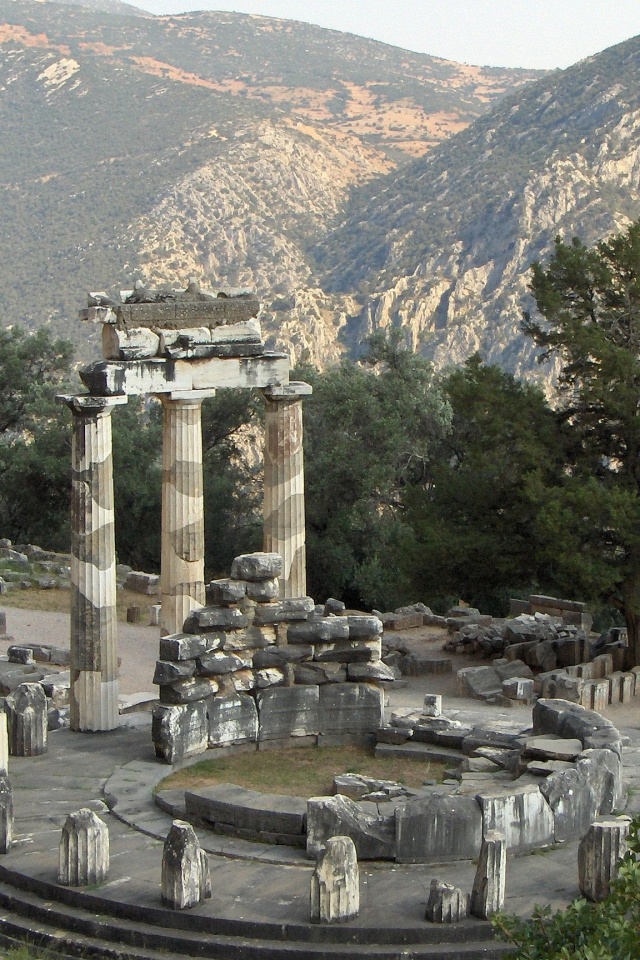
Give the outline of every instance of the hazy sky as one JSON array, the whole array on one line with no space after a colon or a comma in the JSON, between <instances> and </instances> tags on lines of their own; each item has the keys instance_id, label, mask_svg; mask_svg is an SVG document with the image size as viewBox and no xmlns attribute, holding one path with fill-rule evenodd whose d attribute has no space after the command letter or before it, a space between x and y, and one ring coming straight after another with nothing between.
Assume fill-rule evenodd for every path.
<instances>
[{"instance_id":1,"label":"hazy sky","mask_svg":"<svg viewBox=\"0 0 640 960\"><path fill-rule=\"evenodd\" d=\"M171 14L200 9L232 11L299 20L380 40L387 43L457 61L485 65L540 68L566 67L580 59L640 33L640 0L233 0L229 2L209 0L130 0L133 4L156 14Z\"/></svg>"}]
</instances>

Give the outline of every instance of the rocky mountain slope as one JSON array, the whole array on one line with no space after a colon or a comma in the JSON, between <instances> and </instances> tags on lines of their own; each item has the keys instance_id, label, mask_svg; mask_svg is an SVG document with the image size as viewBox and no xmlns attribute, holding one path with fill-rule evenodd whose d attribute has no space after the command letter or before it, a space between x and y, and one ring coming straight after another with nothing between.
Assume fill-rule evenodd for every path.
<instances>
[{"instance_id":1,"label":"rocky mountain slope","mask_svg":"<svg viewBox=\"0 0 640 960\"><path fill-rule=\"evenodd\" d=\"M367 290L359 317L350 324L349 341L355 347L372 329L401 325L412 347L433 359L438 367L458 363L477 350L486 358L520 376L549 375L535 367L532 344L520 335L519 324L523 307L532 307L527 291L528 268L533 260L544 257L558 233L592 242L617 230L640 215L640 38L635 38L544 79L509 98L458 136L407 168L362 187L352 199L348 217L325 238L318 251L325 287L336 292Z\"/></svg>"},{"instance_id":2,"label":"rocky mountain slope","mask_svg":"<svg viewBox=\"0 0 640 960\"><path fill-rule=\"evenodd\" d=\"M293 340L296 355L306 348L319 363L334 359L342 348L338 336L362 309L350 291L326 292L319 284L307 252L340 216L352 188L396 170L474 120L506 93L537 78L534 72L468 67L299 23L224 12L153 18L115 0L90 0L89 6L15 0L0 0L0 252L6 277L0 292L0 323L43 324L78 340L85 354L94 348L74 319L87 289L127 287L134 277L179 282L194 274L205 284L256 286L266 305L266 321L274 338Z\"/></svg>"}]
</instances>

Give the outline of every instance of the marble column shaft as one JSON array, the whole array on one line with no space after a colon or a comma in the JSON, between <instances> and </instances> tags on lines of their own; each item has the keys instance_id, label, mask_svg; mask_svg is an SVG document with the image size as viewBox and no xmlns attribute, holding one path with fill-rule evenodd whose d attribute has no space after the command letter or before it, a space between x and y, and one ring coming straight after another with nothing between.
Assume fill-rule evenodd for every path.
<instances>
[{"instance_id":1,"label":"marble column shaft","mask_svg":"<svg viewBox=\"0 0 640 960\"><path fill-rule=\"evenodd\" d=\"M264 529L263 548L265 552L281 554L283 560L283 572L280 582L280 596L284 598L306 596L306 566L302 397L312 393L309 384L293 382L283 386L263 389L266 406L264 469L264 499L263 503Z\"/></svg>"},{"instance_id":2,"label":"marble column shaft","mask_svg":"<svg viewBox=\"0 0 640 960\"><path fill-rule=\"evenodd\" d=\"M126 397L105 398L88 396L61 397L73 414L71 513L71 580L70 721L72 730L85 731L109 730L118 726L116 573L111 416L113 406L128 402Z\"/></svg>"},{"instance_id":3,"label":"marble column shaft","mask_svg":"<svg viewBox=\"0 0 640 960\"><path fill-rule=\"evenodd\" d=\"M174 399L163 395L163 466L162 489L161 608L161 634L166 635L181 631L185 619L191 611L205 605L204 570L204 510L201 415L202 397Z\"/></svg>"}]
</instances>

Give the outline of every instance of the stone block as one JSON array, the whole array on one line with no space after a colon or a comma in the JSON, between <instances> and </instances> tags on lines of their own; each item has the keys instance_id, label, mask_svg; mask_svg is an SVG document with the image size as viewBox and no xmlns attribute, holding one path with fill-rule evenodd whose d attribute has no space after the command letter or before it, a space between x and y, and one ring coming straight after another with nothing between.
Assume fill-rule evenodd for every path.
<instances>
[{"instance_id":1,"label":"stone block","mask_svg":"<svg viewBox=\"0 0 640 960\"><path fill-rule=\"evenodd\" d=\"M257 605L255 611L254 624L258 626L275 624L292 620L306 620L315 607L312 598L303 597L301 598L287 598Z\"/></svg>"},{"instance_id":2,"label":"stone block","mask_svg":"<svg viewBox=\"0 0 640 960\"><path fill-rule=\"evenodd\" d=\"M378 617L370 615L348 615L346 618L348 622L350 639L374 638L380 635L383 630L382 622Z\"/></svg>"},{"instance_id":3,"label":"stone block","mask_svg":"<svg viewBox=\"0 0 640 960\"><path fill-rule=\"evenodd\" d=\"M470 905L470 912L475 916L481 919L488 919L496 913L503 910L505 901L507 845L504 835L496 831L488 831L483 839L472 891Z\"/></svg>"},{"instance_id":4,"label":"stone block","mask_svg":"<svg viewBox=\"0 0 640 960\"><path fill-rule=\"evenodd\" d=\"M318 686L278 687L259 692L257 696L259 723L259 740L279 739L312 735L317 735L320 731L320 695Z\"/></svg>"},{"instance_id":5,"label":"stone block","mask_svg":"<svg viewBox=\"0 0 640 960\"><path fill-rule=\"evenodd\" d=\"M204 701L196 702L177 706L155 705L152 714L152 737L156 756L166 762L174 764L188 757L203 753L208 747L209 727L207 713L208 704Z\"/></svg>"},{"instance_id":6,"label":"stone block","mask_svg":"<svg viewBox=\"0 0 640 960\"><path fill-rule=\"evenodd\" d=\"M578 864L579 886L581 893L591 901L602 901L610 894L611 883L617 875L620 862L627 849L627 841L631 820L626 816L616 818L599 818L592 824L580 843L578 851Z\"/></svg>"},{"instance_id":7,"label":"stone block","mask_svg":"<svg viewBox=\"0 0 640 960\"><path fill-rule=\"evenodd\" d=\"M441 716L442 712L442 695L434 694L425 694L423 702L423 712L426 717L433 718L437 718Z\"/></svg>"},{"instance_id":8,"label":"stone block","mask_svg":"<svg viewBox=\"0 0 640 960\"><path fill-rule=\"evenodd\" d=\"M332 614L338 616L342 615L346 609L346 605L341 601L334 598L328 598L325 603L323 610L324 617Z\"/></svg>"},{"instance_id":9,"label":"stone block","mask_svg":"<svg viewBox=\"0 0 640 960\"><path fill-rule=\"evenodd\" d=\"M520 678L533 679L533 673L530 667L524 661L516 659L511 661L506 658L500 658L492 661L491 666L495 671L501 681L503 681L514 678Z\"/></svg>"},{"instance_id":10,"label":"stone block","mask_svg":"<svg viewBox=\"0 0 640 960\"><path fill-rule=\"evenodd\" d=\"M461 695L468 696L478 699L490 699L502 693L502 684L495 670L488 666L462 668L457 674L458 684Z\"/></svg>"},{"instance_id":11,"label":"stone block","mask_svg":"<svg viewBox=\"0 0 640 960\"><path fill-rule=\"evenodd\" d=\"M306 662L293 664L293 670L295 683L303 685L310 684L345 683L347 679L347 670L345 665L337 662L321 662L323 663L304 661Z\"/></svg>"},{"instance_id":12,"label":"stone block","mask_svg":"<svg viewBox=\"0 0 640 960\"><path fill-rule=\"evenodd\" d=\"M387 817L373 816L366 811L363 805L340 795L332 797L322 797L310 798L307 804L307 855L318 856L330 838L336 836L347 836L353 841L359 860L395 859L395 821L393 816Z\"/></svg>"},{"instance_id":13,"label":"stone block","mask_svg":"<svg viewBox=\"0 0 640 960\"><path fill-rule=\"evenodd\" d=\"M469 910L469 895L452 885L434 878L431 881L429 897L426 905L425 918L433 923L459 923L467 917Z\"/></svg>"},{"instance_id":14,"label":"stone block","mask_svg":"<svg viewBox=\"0 0 640 960\"><path fill-rule=\"evenodd\" d=\"M255 552L251 554L240 555L234 559L231 569L231 575L233 579L250 581L254 582L282 577L283 567L282 557L278 553Z\"/></svg>"},{"instance_id":15,"label":"stone block","mask_svg":"<svg viewBox=\"0 0 640 960\"><path fill-rule=\"evenodd\" d=\"M610 689L610 682L608 678L604 678L584 682L582 705L588 709L592 709L598 713L605 711L609 705Z\"/></svg>"},{"instance_id":16,"label":"stone block","mask_svg":"<svg viewBox=\"0 0 640 960\"><path fill-rule=\"evenodd\" d=\"M210 630L234 630L246 628L249 624L248 618L241 610L236 607L208 606L192 611L186 619L183 628L187 633L197 633Z\"/></svg>"},{"instance_id":17,"label":"stone block","mask_svg":"<svg viewBox=\"0 0 640 960\"><path fill-rule=\"evenodd\" d=\"M13 804L13 796L11 784L6 772L0 775L0 854L5 854L10 850L13 839L13 823L14 819Z\"/></svg>"},{"instance_id":18,"label":"stone block","mask_svg":"<svg viewBox=\"0 0 640 960\"><path fill-rule=\"evenodd\" d=\"M7 650L8 661L11 663L28 664L33 664L35 661L32 648L28 646L16 645L10 645Z\"/></svg>"},{"instance_id":19,"label":"stone block","mask_svg":"<svg viewBox=\"0 0 640 960\"><path fill-rule=\"evenodd\" d=\"M285 685L287 682L287 675L285 670L274 667L258 670L254 670L255 689L265 689L274 686Z\"/></svg>"},{"instance_id":20,"label":"stone block","mask_svg":"<svg viewBox=\"0 0 640 960\"><path fill-rule=\"evenodd\" d=\"M310 922L323 923L334 923L348 921L358 916L360 903L359 894L359 874L357 856L354 843L349 837L335 836L327 840L325 847L318 855L316 865L311 878L310 893Z\"/></svg>"},{"instance_id":21,"label":"stone block","mask_svg":"<svg viewBox=\"0 0 640 960\"><path fill-rule=\"evenodd\" d=\"M532 701L534 693L534 683L532 679L513 677L502 682L502 691L504 695L510 699L527 703Z\"/></svg>"},{"instance_id":22,"label":"stone block","mask_svg":"<svg viewBox=\"0 0 640 960\"><path fill-rule=\"evenodd\" d=\"M171 684L159 686L159 699L162 704L176 705L185 704L206 700L219 691L219 685L215 679L209 678L194 677L189 679L175 681Z\"/></svg>"},{"instance_id":23,"label":"stone block","mask_svg":"<svg viewBox=\"0 0 640 960\"><path fill-rule=\"evenodd\" d=\"M508 850L512 852L523 852L540 847L548 846L554 842L554 817L551 808L537 786L528 784L521 786L514 786L503 789L488 790L478 794L477 798L482 814L484 835L491 831L497 831L504 835Z\"/></svg>"},{"instance_id":24,"label":"stone block","mask_svg":"<svg viewBox=\"0 0 640 960\"><path fill-rule=\"evenodd\" d=\"M313 655L314 649L311 645L296 645L289 646L273 646L256 652L253 657L253 665L255 669L281 668L288 664L300 663L311 659Z\"/></svg>"},{"instance_id":25,"label":"stone block","mask_svg":"<svg viewBox=\"0 0 640 960\"><path fill-rule=\"evenodd\" d=\"M345 663L360 663L381 660L381 647L380 638L373 639L347 640L337 640L333 642L321 643L316 643L314 647L314 660L321 662L329 660Z\"/></svg>"},{"instance_id":26,"label":"stone block","mask_svg":"<svg viewBox=\"0 0 640 960\"><path fill-rule=\"evenodd\" d=\"M208 731L208 743L210 747L219 747L258 741L258 714L255 701L252 697L245 694L237 694L232 696L214 697L207 703Z\"/></svg>"},{"instance_id":27,"label":"stone block","mask_svg":"<svg viewBox=\"0 0 640 960\"><path fill-rule=\"evenodd\" d=\"M7 716L4 711L0 711L0 776L5 776L8 774L9 752L8 725L7 722Z\"/></svg>"},{"instance_id":28,"label":"stone block","mask_svg":"<svg viewBox=\"0 0 640 960\"><path fill-rule=\"evenodd\" d=\"M595 657L593 661L593 673L594 679L600 679L610 675L613 671L613 657L609 654L602 654Z\"/></svg>"},{"instance_id":29,"label":"stone block","mask_svg":"<svg viewBox=\"0 0 640 960\"><path fill-rule=\"evenodd\" d=\"M257 581L248 581L246 585L246 592L249 599L259 603L268 602L278 598L279 594L279 581L277 577L272 579Z\"/></svg>"},{"instance_id":30,"label":"stone block","mask_svg":"<svg viewBox=\"0 0 640 960\"><path fill-rule=\"evenodd\" d=\"M219 648L225 640L225 633L221 632L203 634L195 633L178 633L161 638L159 646L160 658L164 661L183 661L195 659Z\"/></svg>"},{"instance_id":31,"label":"stone block","mask_svg":"<svg viewBox=\"0 0 640 960\"><path fill-rule=\"evenodd\" d=\"M365 683L350 683L343 685L330 685L322 687L319 691L319 732L325 735L347 733L354 734L373 733L384 724L384 698L382 690Z\"/></svg>"},{"instance_id":32,"label":"stone block","mask_svg":"<svg viewBox=\"0 0 640 960\"><path fill-rule=\"evenodd\" d=\"M125 588L133 592L149 596L154 596L158 594L160 589L160 579L158 575L145 573L140 571L132 571L127 574L124 584Z\"/></svg>"},{"instance_id":33,"label":"stone block","mask_svg":"<svg viewBox=\"0 0 640 960\"><path fill-rule=\"evenodd\" d=\"M194 906L211 896L210 874L207 854L201 848L193 827L184 821L174 820L164 843L161 874L161 897L163 905L176 910L189 908Z\"/></svg>"},{"instance_id":34,"label":"stone block","mask_svg":"<svg viewBox=\"0 0 640 960\"><path fill-rule=\"evenodd\" d=\"M556 668L557 662L555 650L552 641L548 640L543 640L526 650L524 658L526 663L533 668L548 672Z\"/></svg>"},{"instance_id":35,"label":"stone block","mask_svg":"<svg viewBox=\"0 0 640 960\"><path fill-rule=\"evenodd\" d=\"M556 674L555 681L555 697L577 703L581 703L584 696L584 685L585 681L581 678L562 674Z\"/></svg>"},{"instance_id":36,"label":"stone block","mask_svg":"<svg viewBox=\"0 0 640 960\"><path fill-rule=\"evenodd\" d=\"M631 701L635 694L636 677L634 673L630 672L625 672L622 677L620 696L620 701L623 703L628 703Z\"/></svg>"},{"instance_id":37,"label":"stone block","mask_svg":"<svg viewBox=\"0 0 640 960\"><path fill-rule=\"evenodd\" d=\"M394 671L381 661L365 663L349 663L347 669L347 676L350 681L357 682L391 682L395 680L395 675Z\"/></svg>"},{"instance_id":38,"label":"stone block","mask_svg":"<svg viewBox=\"0 0 640 960\"><path fill-rule=\"evenodd\" d=\"M277 639L276 628L272 626L251 626L243 630L234 630L226 631L224 635L223 645L225 651L240 652L248 650L260 650L275 644Z\"/></svg>"},{"instance_id":39,"label":"stone block","mask_svg":"<svg viewBox=\"0 0 640 960\"><path fill-rule=\"evenodd\" d=\"M247 582L240 580L227 578L211 581L206 588L206 597L207 605L221 605L236 604L246 596L247 592Z\"/></svg>"},{"instance_id":40,"label":"stone block","mask_svg":"<svg viewBox=\"0 0 640 960\"><path fill-rule=\"evenodd\" d=\"M230 673L249 668L252 666L252 658L246 656L240 657L231 652L213 651L203 656L196 659L197 669L198 676L214 677Z\"/></svg>"},{"instance_id":41,"label":"stone block","mask_svg":"<svg viewBox=\"0 0 640 960\"><path fill-rule=\"evenodd\" d=\"M11 755L23 757L42 755L47 751L47 703L44 691L39 683L22 683L5 701L5 711L7 715L9 750Z\"/></svg>"},{"instance_id":42,"label":"stone block","mask_svg":"<svg viewBox=\"0 0 640 960\"><path fill-rule=\"evenodd\" d=\"M344 617L321 617L302 622L293 623L287 627L287 641L291 644L325 644L337 640L348 640L349 636L348 618Z\"/></svg>"},{"instance_id":43,"label":"stone block","mask_svg":"<svg viewBox=\"0 0 640 960\"><path fill-rule=\"evenodd\" d=\"M67 886L84 886L102 884L108 877L110 863L109 852L109 833L106 825L91 809L83 808L68 816L62 829L59 851L59 861L58 880L60 884Z\"/></svg>"},{"instance_id":44,"label":"stone block","mask_svg":"<svg viewBox=\"0 0 640 960\"><path fill-rule=\"evenodd\" d=\"M526 759L559 760L574 761L581 754L583 747L581 740L541 735L527 738L522 756Z\"/></svg>"},{"instance_id":45,"label":"stone block","mask_svg":"<svg viewBox=\"0 0 640 960\"><path fill-rule=\"evenodd\" d=\"M194 660L171 661L159 660L156 663L152 684L161 685L167 685L179 680L189 679L194 676L196 668L196 664Z\"/></svg>"},{"instance_id":46,"label":"stone block","mask_svg":"<svg viewBox=\"0 0 640 960\"><path fill-rule=\"evenodd\" d=\"M393 632L420 628L423 626L423 614L416 612L402 614L394 613L384 613L381 618L384 630Z\"/></svg>"},{"instance_id":47,"label":"stone block","mask_svg":"<svg viewBox=\"0 0 640 960\"><path fill-rule=\"evenodd\" d=\"M304 832L307 802L299 797L269 794L255 791L228 783L221 783L200 787L185 791L185 807L187 814L215 825L220 823L230 825L240 829L251 829L256 832L277 834L289 836L302 836Z\"/></svg>"},{"instance_id":48,"label":"stone block","mask_svg":"<svg viewBox=\"0 0 640 960\"><path fill-rule=\"evenodd\" d=\"M482 817L480 807L474 798L461 796L432 796L415 798L396 810L396 859L404 864L420 862L433 863L475 858L480 850L482 835Z\"/></svg>"}]
</instances>

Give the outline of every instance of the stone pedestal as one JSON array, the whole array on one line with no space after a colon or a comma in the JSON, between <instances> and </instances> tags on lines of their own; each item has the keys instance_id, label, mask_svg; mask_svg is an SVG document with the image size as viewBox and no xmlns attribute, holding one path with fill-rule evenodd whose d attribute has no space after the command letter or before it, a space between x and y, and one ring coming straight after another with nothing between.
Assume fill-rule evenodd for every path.
<instances>
[{"instance_id":1,"label":"stone pedestal","mask_svg":"<svg viewBox=\"0 0 640 960\"><path fill-rule=\"evenodd\" d=\"M71 658L70 721L72 730L89 731L111 730L118 725L116 576L111 425L112 406L128 402L126 397L103 397L77 396L61 398L73 413L71 515Z\"/></svg>"},{"instance_id":2,"label":"stone pedestal","mask_svg":"<svg viewBox=\"0 0 640 960\"><path fill-rule=\"evenodd\" d=\"M68 816L62 830L59 851L59 866L58 879L61 884L68 886L83 886L100 884L107 879L109 871L109 837L107 825L89 808L83 808Z\"/></svg>"},{"instance_id":3,"label":"stone pedestal","mask_svg":"<svg viewBox=\"0 0 640 960\"><path fill-rule=\"evenodd\" d=\"M483 840L471 896L470 912L481 919L487 919L504 908L505 890L506 860L506 840L503 834L497 831L488 831Z\"/></svg>"},{"instance_id":4,"label":"stone pedestal","mask_svg":"<svg viewBox=\"0 0 640 960\"><path fill-rule=\"evenodd\" d=\"M9 752L13 756L25 757L43 755L47 750L47 702L43 687L38 683L24 683L19 685L15 692L6 698L5 705L7 719Z\"/></svg>"},{"instance_id":5,"label":"stone pedestal","mask_svg":"<svg viewBox=\"0 0 640 960\"><path fill-rule=\"evenodd\" d=\"M212 895L207 854L201 849L193 827L189 823L175 819L164 843L161 878L161 895L163 904L175 910L193 907Z\"/></svg>"},{"instance_id":6,"label":"stone pedestal","mask_svg":"<svg viewBox=\"0 0 640 960\"><path fill-rule=\"evenodd\" d=\"M469 903L469 895L454 886L433 878L431 882L429 897L426 908L425 919L435 923L457 923L461 921L468 915Z\"/></svg>"},{"instance_id":7,"label":"stone pedestal","mask_svg":"<svg viewBox=\"0 0 640 960\"><path fill-rule=\"evenodd\" d=\"M628 817L603 817L594 821L580 843L578 853L579 888L583 895L594 902L605 899L610 891L610 885L617 873L619 862L626 852L630 821Z\"/></svg>"},{"instance_id":8,"label":"stone pedestal","mask_svg":"<svg viewBox=\"0 0 640 960\"><path fill-rule=\"evenodd\" d=\"M306 596L306 571L302 397L311 395L311 387L306 383L293 382L286 385L270 387L263 390L266 407L264 469L264 535L263 548L265 552L281 554L283 561L283 572L280 582L280 596L284 598Z\"/></svg>"},{"instance_id":9,"label":"stone pedestal","mask_svg":"<svg viewBox=\"0 0 640 960\"><path fill-rule=\"evenodd\" d=\"M203 606L205 601L204 570L204 519L201 408L204 397L213 395L214 391L200 391L197 396L192 393L162 395L163 411L162 539L161 552L161 635L167 635L181 631L184 621L190 612Z\"/></svg>"},{"instance_id":10,"label":"stone pedestal","mask_svg":"<svg viewBox=\"0 0 640 960\"><path fill-rule=\"evenodd\" d=\"M345 836L336 836L327 840L324 848L318 856L316 866L311 878L310 897L310 907L311 921L318 923L332 923L348 921L357 917L359 910L359 872L355 846L353 840Z\"/></svg>"}]
</instances>

